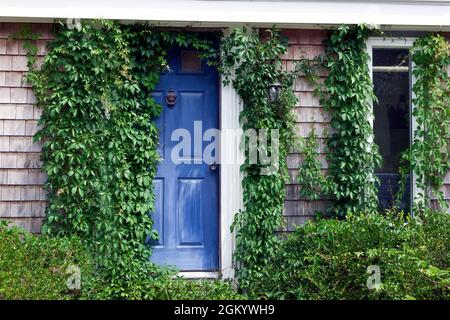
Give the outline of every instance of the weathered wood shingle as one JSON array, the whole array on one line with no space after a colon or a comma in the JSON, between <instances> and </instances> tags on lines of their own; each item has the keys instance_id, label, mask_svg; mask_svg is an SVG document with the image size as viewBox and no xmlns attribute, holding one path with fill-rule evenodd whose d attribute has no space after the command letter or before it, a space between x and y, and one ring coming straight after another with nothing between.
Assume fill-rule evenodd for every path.
<instances>
[{"instance_id":1,"label":"weathered wood shingle","mask_svg":"<svg viewBox=\"0 0 450 320\"><path fill-rule=\"evenodd\" d=\"M18 23L0 23L0 218L8 220L32 232L40 232L46 204L46 193L42 186L47 177L40 169L42 165L40 158L41 144L33 142L32 136L37 131L37 121L43 112L36 105L36 99L29 84L25 83L24 76L27 70L27 60L22 41L10 39L10 35L19 31L23 25ZM296 130L300 136L307 136L313 127L318 135L320 159L323 173L326 174L327 165L326 158L326 140L331 132L329 115L320 105L318 97L314 95L314 89L303 77L295 82L295 93L299 100L295 110L297 117ZM291 231L298 225L314 218L314 211L325 211L331 200L324 197L314 202L299 198L299 191L301 187L296 181L298 166L303 156L294 150L288 158L290 180L286 187L286 199L284 207L285 224L281 232ZM282 57L285 70L293 70L295 60L304 57L312 58L324 52L325 48L323 42L327 36L327 30L309 30L287 29L282 32L288 38L289 47L287 53ZM46 44L52 37L51 24L32 24L32 30L42 36L35 43L38 48L38 64L42 62L46 52ZM450 172L446 177L443 190L446 197L450 202ZM450 42L450 32L447 36ZM325 73L320 76L325 79ZM448 70L450 76L450 66Z\"/></svg>"},{"instance_id":2,"label":"weathered wood shingle","mask_svg":"<svg viewBox=\"0 0 450 320\"><path fill-rule=\"evenodd\" d=\"M297 117L296 130L299 136L306 137L311 131L314 128L318 137L319 149L319 157L323 174L326 174L328 166L326 158L327 153L326 146L326 141L330 134L334 132L330 125L330 115L320 104L319 99L314 93L314 89L305 78L299 78L295 83L295 93L298 99L298 105L295 110ZM299 197L299 192L302 186L296 183L299 163L302 161L302 155L294 151L287 157L290 179L286 189L286 200L284 210L284 214L286 222L282 232L290 231L294 228L296 224L302 223L314 217L314 211L325 211L331 202L327 197L321 196L320 200L314 201L308 201ZM288 38L289 47L286 54L282 56L285 70L293 70L295 62L303 57L312 58L324 52L325 47L323 42L327 36L327 31L323 30L309 30L285 29L282 34ZM446 199L450 203L450 171L445 178L445 184L442 190ZM319 75L322 82L326 76L326 70ZM450 33L444 34L450 43ZM447 71L450 77L450 65ZM432 205L436 207L435 200Z\"/></svg>"},{"instance_id":3,"label":"weathered wood shingle","mask_svg":"<svg viewBox=\"0 0 450 320\"><path fill-rule=\"evenodd\" d=\"M42 165L40 158L41 144L33 142L33 136L38 129L37 121L41 115L41 110L36 105L36 98L30 86L25 80L27 69L27 59L22 40L11 39L11 35L19 31L23 25L16 23L0 23L0 218L8 220L32 232L40 232L41 224L45 213L46 193L42 186L46 180L46 176L40 169ZM32 31L41 34L41 39L34 42L38 46L39 63L45 54L47 41L52 38L51 33L51 26L47 24L31 24Z\"/></svg>"},{"instance_id":4,"label":"weathered wood shingle","mask_svg":"<svg viewBox=\"0 0 450 320\"><path fill-rule=\"evenodd\" d=\"M314 128L318 137L319 149L318 151L323 174L326 174L326 170L328 166L326 159L326 139L332 131L330 125L330 116L320 104L319 99L314 93L315 89L305 78L301 77L294 84L295 92L298 102L295 111L297 116L296 129L297 134L302 137L307 137ZM297 182L298 167L302 160L303 155L296 150L292 150L287 160L290 178L289 182L286 187L286 199L284 207L284 211L285 223L281 231L286 232L292 231L298 225L305 223L306 221L313 220L315 211L325 211L330 204L330 200L323 196L318 200L314 201L303 199L298 195L301 187ZM302 58L313 58L325 52L325 46L323 42L327 36L327 31L323 30L308 30L286 29L281 32L288 38L289 46L287 52L283 57L283 64L286 70L293 70L296 61ZM323 71L320 75L320 81L324 81L326 75Z\"/></svg>"}]
</instances>

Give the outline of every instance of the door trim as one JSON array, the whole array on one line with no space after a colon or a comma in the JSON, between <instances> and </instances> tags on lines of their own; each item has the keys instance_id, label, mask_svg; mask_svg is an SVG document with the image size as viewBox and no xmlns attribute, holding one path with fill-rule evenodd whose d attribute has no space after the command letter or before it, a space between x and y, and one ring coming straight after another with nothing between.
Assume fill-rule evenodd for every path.
<instances>
[{"instance_id":1,"label":"door trim","mask_svg":"<svg viewBox=\"0 0 450 320\"><path fill-rule=\"evenodd\" d=\"M242 181L243 175L240 168L244 161L244 153L241 146L242 127L239 120L239 115L242 109L242 105L239 96L231 85L224 86L221 75L219 75L220 85L220 121L219 119L221 133L220 146L220 150L225 151L220 153L220 172L219 179L220 189L220 204L219 208L220 214L220 257L219 261L222 278L229 279L234 277L234 269L232 256L235 246L235 233L230 231L230 227L234 219L235 213L243 209L243 202ZM223 33L226 34L227 30Z\"/></svg>"}]
</instances>

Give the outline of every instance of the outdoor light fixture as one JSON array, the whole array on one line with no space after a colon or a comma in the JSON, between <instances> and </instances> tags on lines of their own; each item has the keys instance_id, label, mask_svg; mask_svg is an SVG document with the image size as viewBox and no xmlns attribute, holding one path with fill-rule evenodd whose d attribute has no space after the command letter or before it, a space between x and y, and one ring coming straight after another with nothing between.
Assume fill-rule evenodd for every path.
<instances>
[{"instance_id":1,"label":"outdoor light fixture","mask_svg":"<svg viewBox=\"0 0 450 320\"><path fill-rule=\"evenodd\" d=\"M268 88L269 100L272 103L277 102L279 98L282 86L281 85L277 80L275 83L270 84Z\"/></svg>"}]
</instances>

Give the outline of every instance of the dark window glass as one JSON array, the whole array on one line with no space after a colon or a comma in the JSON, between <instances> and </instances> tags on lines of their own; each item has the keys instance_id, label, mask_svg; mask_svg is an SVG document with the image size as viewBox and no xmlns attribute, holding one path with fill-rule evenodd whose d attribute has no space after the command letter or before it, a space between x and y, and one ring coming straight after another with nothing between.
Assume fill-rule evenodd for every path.
<instances>
[{"instance_id":1,"label":"dark window glass","mask_svg":"<svg viewBox=\"0 0 450 320\"><path fill-rule=\"evenodd\" d=\"M399 160L401 153L409 147L410 138L409 89L409 73L406 72L398 73L375 72L373 78L375 93L378 99L378 104L374 104L374 111L375 119L374 123L375 141L378 145L383 159L383 163L382 167L378 169L378 172L390 173L398 173L399 169Z\"/></svg>"},{"instance_id":2,"label":"dark window glass","mask_svg":"<svg viewBox=\"0 0 450 320\"><path fill-rule=\"evenodd\" d=\"M181 72L184 73L201 73L202 71L202 62L197 52L193 51L182 51L181 54Z\"/></svg>"},{"instance_id":3,"label":"dark window glass","mask_svg":"<svg viewBox=\"0 0 450 320\"><path fill-rule=\"evenodd\" d=\"M409 66L409 50L405 49L373 49L373 66Z\"/></svg>"}]
</instances>

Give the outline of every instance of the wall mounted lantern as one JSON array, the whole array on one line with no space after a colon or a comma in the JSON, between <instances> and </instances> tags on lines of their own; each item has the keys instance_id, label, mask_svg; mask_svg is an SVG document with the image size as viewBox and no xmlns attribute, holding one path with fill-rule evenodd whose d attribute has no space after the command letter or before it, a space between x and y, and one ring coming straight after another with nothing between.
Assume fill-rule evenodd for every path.
<instances>
[{"instance_id":1,"label":"wall mounted lantern","mask_svg":"<svg viewBox=\"0 0 450 320\"><path fill-rule=\"evenodd\" d=\"M282 85L277 81L271 84L270 84L268 88L269 100L272 103L277 102L280 96Z\"/></svg>"}]
</instances>

